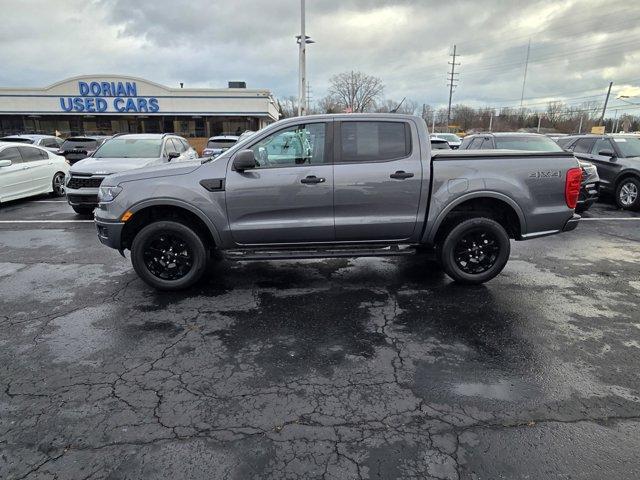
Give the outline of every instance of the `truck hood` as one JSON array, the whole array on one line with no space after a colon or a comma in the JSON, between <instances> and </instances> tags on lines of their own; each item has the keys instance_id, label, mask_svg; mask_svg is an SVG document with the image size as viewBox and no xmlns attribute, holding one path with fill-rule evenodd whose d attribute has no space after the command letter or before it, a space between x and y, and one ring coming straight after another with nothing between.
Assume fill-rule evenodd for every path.
<instances>
[{"instance_id":1,"label":"truck hood","mask_svg":"<svg viewBox=\"0 0 640 480\"><path fill-rule=\"evenodd\" d=\"M201 160L196 161L180 162L150 166L127 171L120 173L110 175L104 180L102 185L107 186L115 186L121 183L139 180L186 174L195 170L202 165Z\"/></svg>"},{"instance_id":2,"label":"truck hood","mask_svg":"<svg viewBox=\"0 0 640 480\"><path fill-rule=\"evenodd\" d=\"M150 165L157 164L160 160L157 158L98 158L88 157L73 164L70 169L71 173L100 174L110 174L122 172L134 169L138 169Z\"/></svg>"}]
</instances>

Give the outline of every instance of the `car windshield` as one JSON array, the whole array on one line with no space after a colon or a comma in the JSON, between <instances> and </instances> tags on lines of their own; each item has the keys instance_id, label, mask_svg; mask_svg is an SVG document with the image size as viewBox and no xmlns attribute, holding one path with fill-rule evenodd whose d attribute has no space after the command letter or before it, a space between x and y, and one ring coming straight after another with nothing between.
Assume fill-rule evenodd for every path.
<instances>
[{"instance_id":1,"label":"car windshield","mask_svg":"<svg viewBox=\"0 0 640 480\"><path fill-rule=\"evenodd\" d=\"M632 137L613 137L612 139L615 143L618 148L621 152L623 157L640 157L640 138Z\"/></svg>"},{"instance_id":2,"label":"car windshield","mask_svg":"<svg viewBox=\"0 0 640 480\"><path fill-rule=\"evenodd\" d=\"M496 137L495 140L497 149L519 150L534 151L559 152L564 151L559 145L549 138L542 136L510 136L508 137Z\"/></svg>"},{"instance_id":3,"label":"car windshield","mask_svg":"<svg viewBox=\"0 0 640 480\"><path fill-rule=\"evenodd\" d=\"M228 148L235 144L237 140L229 139L217 139L213 140L209 140L207 144L207 148L214 148L219 149Z\"/></svg>"},{"instance_id":4,"label":"car windshield","mask_svg":"<svg viewBox=\"0 0 640 480\"><path fill-rule=\"evenodd\" d=\"M450 149L449 144L444 140L431 140L431 145L432 149Z\"/></svg>"},{"instance_id":5,"label":"car windshield","mask_svg":"<svg viewBox=\"0 0 640 480\"><path fill-rule=\"evenodd\" d=\"M62 150L73 150L77 149L88 150L95 150L98 145L98 141L94 139L88 138L67 138L63 143L61 147Z\"/></svg>"},{"instance_id":6,"label":"car windshield","mask_svg":"<svg viewBox=\"0 0 640 480\"><path fill-rule=\"evenodd\" d=\"M454 134L450 133L442 133L437 135L439 136L437 137L442 138L448 141L461 141L461 138Z\"/></svg>"},{"instance_id":7,"label":"car windshield","mask_svg":"<svg viewBox=\"0 0 640 480\"><path fill-rule=\"evenodd\" d=\"M0 141L7 142L24 143L28 144L32 144L33 140L28 138L16 137L3 137L5 138L0 138Z\"/></svg>"},{"instance_id":8,"label":"car windshield","mask_svg":"<svg viewBox=\"0 0 640 480\"><path fill-rule=\"evenodd\" d=\"M114 138L105 142L93 155L94 158L159 158L162 140L160 138L156 139L124 138Z\"/></svg>"}]
</instances>

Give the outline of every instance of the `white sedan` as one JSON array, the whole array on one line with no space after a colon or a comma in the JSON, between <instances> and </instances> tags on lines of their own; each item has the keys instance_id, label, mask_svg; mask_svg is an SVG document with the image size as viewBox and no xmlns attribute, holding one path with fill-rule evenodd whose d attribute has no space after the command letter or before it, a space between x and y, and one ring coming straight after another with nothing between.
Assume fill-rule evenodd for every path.
<instances>
[{"instance_id":1,"label":"white sedan","mask_svg":"<svg viewBox=\"0 0 640 480\"><path fill-rule=\"evenodd\" d=\"M56 196L64 196L64 181L69 169L69 165L64 157L55 154L43 148L25 144L0 142L0 203L7 201L41 194L50 193Z\"/></svg>"}]
</instances>

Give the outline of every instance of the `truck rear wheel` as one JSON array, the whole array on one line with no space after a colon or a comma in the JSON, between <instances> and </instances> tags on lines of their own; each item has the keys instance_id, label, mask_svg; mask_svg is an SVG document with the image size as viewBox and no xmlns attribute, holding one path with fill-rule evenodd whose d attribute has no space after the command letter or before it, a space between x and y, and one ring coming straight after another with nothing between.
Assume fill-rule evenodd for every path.
<instances>
[{"instance_id":1,"label":"truck rear wheel","mask_svg":"<svg viewBox=\"0 0 640 480\"><path fill-rule=\"evenodd\" d=\"M440 243L437 250L438 258L445 272L457 283L468 284L480 284L492 279L502 271L508 260L510 253L510 242L508 234L498 222L489 218L480 217L467 219L462 221L449 230Z\"/></svg>"},{"instance_id":2,"label":"truck rear wheel","mask_svg":"<svg viewBox=\"0 0 640 480\"><path fill-rule=\"evenodd\" d=\"M195 230L184 224L173 221L156 221L144 227L134 238L131 247L131 259L135 272L149 285L160 290L180 290L188 288L200 280L206 269L208 261L207 249L202 239Z\"/></svg>"}]
</instances>

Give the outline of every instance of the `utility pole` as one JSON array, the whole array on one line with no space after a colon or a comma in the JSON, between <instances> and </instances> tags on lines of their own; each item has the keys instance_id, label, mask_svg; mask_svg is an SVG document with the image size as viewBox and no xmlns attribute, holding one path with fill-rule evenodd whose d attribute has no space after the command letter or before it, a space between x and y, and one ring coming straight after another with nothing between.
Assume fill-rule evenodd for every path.
<instances>
[{"instance_id":1,"label":"utility pole","mask_svg":"<svg viewBox=\"0 0 640 480\"><path fill-rule=\"evenodd\" d=\"M307 81L306 90L306 113L308 113L310 109L311 99L311 92L310 85Z\"/></svg>"},{"instance_id":2,"label":"utility pole","mask_svg":"<svg viewBox=\"0 0 640 480\"><path fill-rule=\"evenodd\" d=\"M492 130L492 122L494 113L493 110L491 110L490 115L489 128L489 132L493 131Z\"/></svg>"},{"instance_id":3,"label":"utility pole","mask_svg":"<svg viewBox=\"0 0 640 480\"><path fill-rule=\"evenodd\" d=\"M299 82L298 115L301 116L306 113L306 101L305 97L306 81L306 48L305 17L305 0L301 0L301 32L299 42Z\"/></svg>"},{"instance_id":4,"label":"utility pole","mask_svg":"<svg viewBox=\"0 0 640 480\"><path fill-rule=\"evenodd\" d=\"M612 133L616 133L618 129L618 111L616 108L615 113L614 119L615 123L612 132Z\"/></svg>"},{"instance_id":5,"label":"utility pole","mask_svg":"<svg viewBox=\"0 0 640 480\"><path fill-rule=\"evenodd\" d=\"M581 131L583 123L584 116L583 114L580 118L580 121L578 130L578 134L581 134Z\"/></svg>"},{"instance_id":6,"label":"utility pole","mask_svg":"<svg viewBox=\"0 0 640 480\"><path fill-rule=\"evenodd\" d=\"M539 115L537 129L537 133L541 132L540 131L541 125L542 115Z\"/></svg>"},{"instance_id":7,"label":"utility pole","mask_svg":"<svg viewBox=\"0 0 640 480\"><path fill-rule=\"evenodd\" d=\"M606 96L604 104L602 113L598 123L599 127L600 126L602 125L608 102L610 95L611 90L613 83L614 82L610 82Z\"/></svg>"},{"instance_id":8,"label":"utility pole","mask_svg":"<svg viewBox=\"0 0 640 480\"><path fill-rule=\"evenodd\" d=\"M306 74L306 44L316 43L311 38L306 35L305 30L305 0L301 0L301 34L296 36L297 42L299 46L299 68L298 91L298 115L301 116L307 114L308 102L306 98L306 85L307 81Z\"/></svg>"},{"instance_id":9,"label":"utility pole","mask_svg":"<svg viewBox=\"0 0 640 480\"><path fill-rule=\"evenodd\" d=\"M432 120L432 128L431 133L435 133L435 127L436 117L436 113L435 108L434 108Z\"/></svg>"},{"instance_id":10,"label":"utility pole","mask_svg":"<svg viewBox=\"0 0 640 480\"><path fill-rule=\"evenodd\" d=\"M522 112L523 107L523 103L525 87L528 67L529 58L530 54L531 39L530 38L527 47L525 65L523 79L522 89L521 93L520 108Z\"/></svg>"},{"instance_id":11,"label":"utility pole","mask_svg":"<svg viewBox=\"0 0 640 480\"><path fill-rule=\"evenodd\" d=\"M451 70L449 73L449 81L448 85L450 89L449 94L448 106L447 123L447 130L450 123L451 115L451 109L453 89L457 86L456 81L455 75L459 75L455 73L455 67L460 65L460 63L456 63L456 45L454 44L453 48L452 61L447 63L451 66Z\"/></svg>"}]
</instances>

